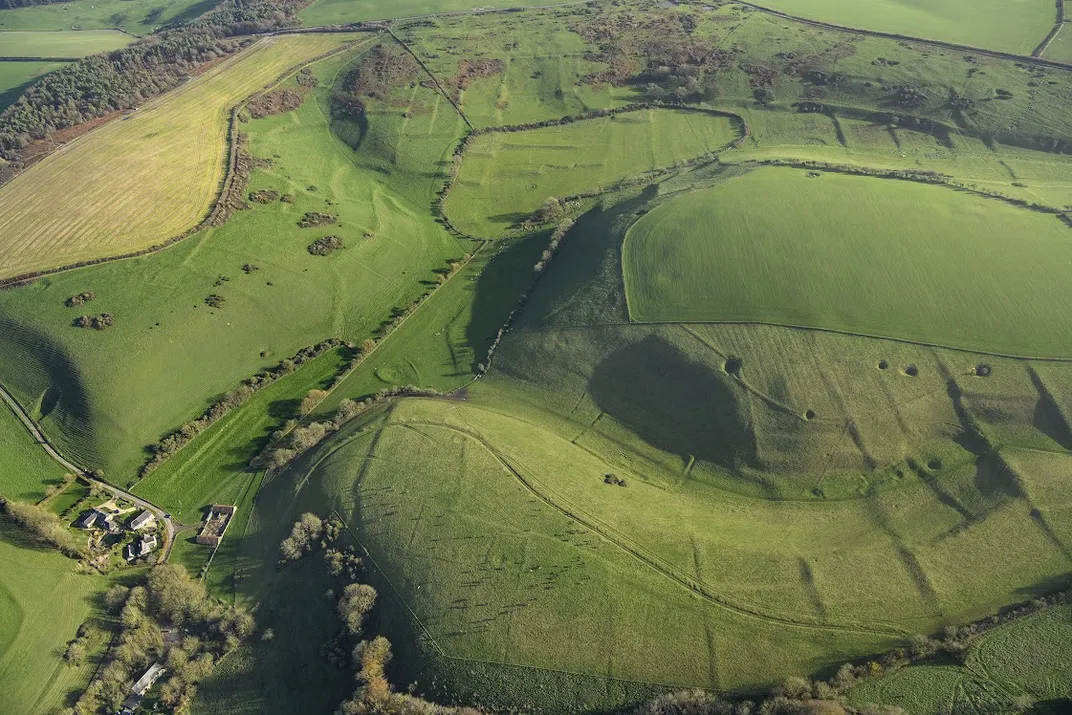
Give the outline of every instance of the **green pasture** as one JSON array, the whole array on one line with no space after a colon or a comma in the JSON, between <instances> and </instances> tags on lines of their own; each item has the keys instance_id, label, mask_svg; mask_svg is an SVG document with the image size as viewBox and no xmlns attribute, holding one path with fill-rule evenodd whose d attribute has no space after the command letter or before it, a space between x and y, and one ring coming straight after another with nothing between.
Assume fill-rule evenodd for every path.
<instances>
[{"instance_id":1,"label":"green pasture","mask_svg":"<svg viewBox=\"0 0 1072 715\"><path fill-rule=\"evenodd\" d=\"M992 630L973 640L963 665L912 665L887 676L866 681L852 689L850 700L857 705L872 703L901 707L908 712L940 712L944 706L954 711L997 712L1015 711L1022 702L1033 703L1032 712L1057 714L1065 710L1072 682L1067 665L1072 654L1069 650L1072 634L1072 606L1056 606Z\"/></svg>"},{"instance_id":2,"label":"green pasture","mask_svg":"<svg viewBox=\"0 0 1072 715\"><path fill-rule=\"evenodd\" d=\"M47 485L60 483L65 470L50 458L5 404L0 405L0 470L0 495L16 500L34 502L44 498Z\"/></svg>"},{"instance_id":3,"label":"green pasture","mask_svg":"<svg viewBox=\"0 0 1072 715\"><path fill-rule=\"evenodd\" d=\"M316 0L298 15L306 26L336 25L364 21L395 18L416 17L445 13L464 13L479 8L505 8L553 5L557 2L544 0L437 0L433 3L428 0Z\"/></svg>"},{"instance_id":4,"label":"green pasture","mask_svg":"<svg viewBox=\"0 0 1072 715\"><path fill-rule=\"evenodd\" d=\"M1027 55L1039 44L1053 26L1055 18L1054 4L1043 0L1030 0L967 2L960 0L939 3L897 2L890 0L869 0L848 4L826 0L762 0L761 6L799 17L838 25L954 43L988 49Z\"/></svg>"},{"instance_id":5,"label":"green pasture","mask_svg":"<svg viewBox=\"0 0 1072 715\"><path fill-rule=\"evenodd\" d=\"M71 2L40 5L0 10L0 31L59 31L72 30L83 31L119 28L134 35L147 35L163 25L190 21L214 8L218 4L211 0L75 0ZM7 56L13 53L3 52Z\"/></svg>"},{"instance_id":6,"label":"green pasture","mask_svg":"<svg viewBox=\"0 0 1072 715\"><path fill-rule=\"evenodd\" d=\"M247 468L249 462L267 442L269 436L289 418L297 416L299 403L309 390L325 388L344 363L343 349L328 353L258 392L240 409L234 410L140 482L133 490L136 494L170 511L180 523L196 524L203 520L205 508L213 504L236 504L256 475Z\"/></svg>"},{"instance_id":7,"label":"green pasture","mask_svg":"<svg viewBox=\"0 0 1072 715\"><path fill-rule=\"evenodd\" d=\"M1062 62L1072 63L1072 30L1070 30L1072 23L1066 21L1058 33L1049 44L1044 54L1044 58Z\"/></svg>"},{"instance_id":8,"label":"green pasture","mask_svg":"<svg viewBox=\"0 0 1072 715\"><path fill-rule=\"evenodd\" d=\"M368 115L368 126L357 152L331 131L327 101L333 80L347 59L335 58L315 65L321 88L296 111L249 123L252 153L272 160L272 166L255 171L249 191L271 188L294 196L294 202L260 205L156 255L61 274L0 296L0 320L8 337L0 347L0 373L6 386L35 411L43 425L71 457L106 470L110 478L126 484L145 458L144 447L202 412L207 403L243 379L306 346L333 335L359 342L377 329L395 307L403 307L434 285L437 271L469 250L436 224L427 209L444 179L439 162L453 150L462 122L453 111L427 111L407 120L399 109ZM71 328L77 310L64 307L64 300L89 289L99 297L83 309L115 315L115 326L103 332ZM342 237L345 248L328 257L310 256L306 246L327 233ZM337 224L317 229L300 229L297 222L308 210L338 215ZM437 94L417 87L413 99L438 108ZM224 297L224 307L215 310L203 302L210 294ZM247 274L242 269L247 263L259 268Z\"/></svg>"},{"instance_id":9,"label":"green pasture","mask_svg":"<svg viewBox=\"0 0 1072 715\"><path fill-rule=\"evenodd\" d=\"M324 402L318 412L325 416L344 399L362 399L386 388L409 385L449 392L472 380L477 371L477 365L484 360L497 331L501 327L523 291L534 276L532 269L549 240L544 232L531 237L486 246L480 250L468 264L445 284L350 373Z\"/></svg>"},{"instance_id":10,"label":"green pasture","mask_svg":"<svg viewBox=\"0 0 1072 715\"><path fill-rule=\"evenodd\" d=\"M1072 336L1057 317L1071 309L1059 278L1072 264L1069 227L1053 216L1020 209L995 200L912 182L765 167L717 187L674 198L642 217L630 230L622 248L626 291L632 318L642 322L753 321L838 330L1016 355L1072 357Z\"/></svg>"},{"instance_id":11,"label":"green pasture","mask_svg":"<svg viewBox=\"0 0 1072 715\"><path fill-rule=\"evenodd\" d=\"M136 38L124 33L112 30L94 30L75 32L42 32L14 31L0 32L0 55L15 57L50 57L75 58L97 53L118 49L131 43Z\"/></svg>"},{"instance_id":12,"label":"green pasture","mask_svg":"<svg viewBox=\"0 0 1072 715\"><path fill-rule=\"evenodd\" d=\"M21 95L27 86L43 75L66 65L63 63L47 62L0 61L0 111L14 103Z\"/></svg>"},{"instance_id":13,"label":"green pasture","mask_svg":"<svg viewBox=\"0 0 1072 715\"><path fill-rule=\"evenodd\" d=\"M717 151L739 136L738 128L730 117L681 110L649 109L519 132L497 132L479 135L466 150L458 176L444 207L457 229L475 236L495 236L527 220L550 197L563 198L614 184L621 179Z\"/></svg>"},{"instance_id":14,"label":"green pasture","mask_svg":"<svg viewBox=\"0 0 1072 715\"><path fill-rule=\"evenodd\" d=\"M66 705L71 694L79 692L88 681L97 664L90 658L83 666L71 667L64 664L62 657L69 641L75 638L79 626L99 609L96 600L109 584L103 577L75 574L75 562L54 552L25 544L21 535L5 522L0 524L0 681L5 685L0 690L0 711L12 715L30 715L57 711ZM93 644L96 650L104 644Z\"/></svg>"}]
</instances>

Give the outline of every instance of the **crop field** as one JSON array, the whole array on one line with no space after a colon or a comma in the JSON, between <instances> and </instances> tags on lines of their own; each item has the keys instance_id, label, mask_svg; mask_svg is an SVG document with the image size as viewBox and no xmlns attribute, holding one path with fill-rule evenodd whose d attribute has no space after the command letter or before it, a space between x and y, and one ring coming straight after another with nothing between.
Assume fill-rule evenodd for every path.
<instances>
[{"instance_id":1,"label":"crop field","mask_svg":"<svg viewBox=\"0 0 1072 715\"><path fill-rule=\"evenodd\" d=\"M45 497L46 486L59 483L65 471L45 453L22 424L8 408L6 404L1 404L0 411L0 466L0 496L23 501L35 502Z\"/></svg>"},{"instance_id":2,"label":"crop field","mask_svg":"<svg viewBox=\"0 0 1072 715\"><path fill-rule=\"evenodd\" d=\"M95 30L76 32L39 32L9 31L0 33L0 54L13 57L49 57L72 58L82 57L91 54L118 49L131 43L135 39L129 35L112 30Z\"/></svg>"},{"instance_id":3,"label":"crop field","mask_svg":"<svg viewBox=\"0 0 1072 715\"><path fill-rule=\"evenodd\" d=\"M19 534L6 523L0 523L0 681L5 684L0 690L0 711L14 715L31 715L58 710L66 705L70 693L83 688L96 665L91 659L81 667L67 667L61 657L69 641L75 637L79 625L96 610L92 601L109 585L103 577L75 574L74 562L56 553L19 544Z\"/></svg>"},{"instance_id":4,"label":"crop field","mask_svg":"<svg viewBox=\"0 0 1072 715\"><path fill-rule=\"evenodd\" d=\"M910 712L940 712L944 706L956 712L961 708L982 711L1012 708L1017 697L1036 704L1032 712L1061 713L1061 700L1072 686L1072 676L1067 668L1072 631L1072 607L1063 604L1016 622L1002 626L975 639L963 665L914 665L888 676L855 687L850 698L856 704L876 703L901 707Z\"/></svg>"},{"instance_id":5,"label":"crop field","mask_svg":"<svg viewBox=\"0 0 1072 715\"><path fill-rule=\"evenodd\" d=\"M74 30L81 31L120 28L134 35L145 35L166 24L189 21L214 8L218 4L210 0L75 0L71 2L39 5L0 10L0 31L53 31Z\"/></svg>"},{"instance_id":6,"label":"crop field","mask_svg":"<svg viewBox=\"0 0 1072 715\"><path fill-rule=\"evenodd\" d=\"M756 321L832 329L1011 354L1050 357L1072 357L1072 334L1058 328L1050 309L1069 311L1058 275L1072 266L1069 227L1053 216L1029 212L989 199L973 198L942 187L794 169L760 169L717 187L674 198L640 219L629 232L623 247L624 274L631 316L637 321ZM853 212L839 210L851 204Z\"/></svg>"},{"instance_id":7,"label":"crop field","mask_svg":"<svg viewBox=\"0 0 1072 715\"><path fill-rule=\"evenodd\" d=\"M326 337L337 336L361 343L398 307L404 307L435 283L435 272L473 248L462 244L423 213L444 179L438 161L452 151L462 123L454 112L429 112L405 121L397 110L371 116L360 156L330 130L326 105L332 80L348 60L337 56L314 65L323 82L317 96L291 112L250 122L251 150L255 156L274 157L272 166L255 171L249 190L271 189L293 195L294 201L259 205L162 253L61 274L27 288L0 294L0 320L10 337L0 348L0 370L5 384L26 406L34 406L46 430L75 458L103 468L121 484L132 477L146 456L144 447L202 412L208 402L250 375ZM308 254L308 245L330 229L301 229L296 225L305 212L328 210L339 218L329 231L343 238L345 248L326 258ZM77 310L64 307L64 300L89 289L99 297L83 309L114 314L116 326L102 332L71 328ZM217 310L204 303L213 293L227 301ZM241 268L247 264L258 267L247 274Z\"/></svg>"},{"instance_id":8,"label":"crop field","mask_svg":"<svg viewBox=\"0 0 1072 715\"><path fill-rule=\"evenodd\" d=\"M717 151L741 135L732 118L690 111L650 109L519 132L497 132L480 135L466 150L459 175L444 207L457 229L474 236L493 237L526 220L550 197L564 198L588 190L599 188L644 172Z\"/></svg>"},{"instance_id":9,"label":"crop field","mask_svg":"<svg viewBox=\"0 0 1072 715\"><path fill-rule=\"evenodd\" d=\"M231 106L277 79L283 71L356 39L347 35L301 35L266 40L118 121L113 121L59 150L0 189L0 278L141 249L163 242L195 226L206 213L219 188L225 169L227 122Z\"/></svg>"},{"instance_id":10,"label":"crop field","mask_svg":"<svg viewBox=\"0 0 1072 715\"><path fill-rule=\"evenodd\" d=\"M1029 55L1051 29L1055 20L1054 4L1045 0L1017 0L1011 3L1000 0L986 0L982 2L966 2L962 0L926 4L900 3L893 0L868 0L847 5L829 0L762 0L761 6L799 17L844 26L948 42L1024 55Z\"/></svg>"}]
</instances>

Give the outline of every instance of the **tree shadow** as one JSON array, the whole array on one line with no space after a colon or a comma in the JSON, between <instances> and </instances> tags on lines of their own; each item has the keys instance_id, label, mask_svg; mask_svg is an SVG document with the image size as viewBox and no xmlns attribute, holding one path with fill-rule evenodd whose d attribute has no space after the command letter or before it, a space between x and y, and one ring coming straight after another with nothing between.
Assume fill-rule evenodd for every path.
<instances>
[{"instance_id":1,"label":"tree shadow","mask_svg":"<svg viewBox=\"0 0 1072 715\"><path fill-rule=\"evenodd\" d=\"M637 343L620 349L609 356L598 365L589 381L588 390L598 407L618 422L627 426L649 444L661 450L680 455L686 462L690 456L729 469L758 465L756 438L751 426L743 414L738 396L729 378L718 372L692 361L662 337L652 335Z\"/></svg>"}]
</instances>

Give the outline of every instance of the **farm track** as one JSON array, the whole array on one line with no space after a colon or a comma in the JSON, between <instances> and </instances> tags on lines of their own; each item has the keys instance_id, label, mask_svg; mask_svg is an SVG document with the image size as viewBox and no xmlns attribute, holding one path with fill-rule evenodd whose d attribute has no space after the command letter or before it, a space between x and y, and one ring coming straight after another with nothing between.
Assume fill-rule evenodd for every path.
<instances>
[{"instance_id":1,"label":"farm track","mask_svg":"<svg viewBox=\"0 0 1072 715\"><path fill-rule=\"evenodd\" d=\"M107 491L115 497L123 498L153 513L159 522L165 525L166 533L166 545L158 563L166 563L171 554L177 530L176 524L164 509L142 498L98 478L65 458L48 440L38 426L24 409L4 387L0 384L0 397L20 421L35 440L50 457L70 472Z\"/></svg>"}]
</instances>

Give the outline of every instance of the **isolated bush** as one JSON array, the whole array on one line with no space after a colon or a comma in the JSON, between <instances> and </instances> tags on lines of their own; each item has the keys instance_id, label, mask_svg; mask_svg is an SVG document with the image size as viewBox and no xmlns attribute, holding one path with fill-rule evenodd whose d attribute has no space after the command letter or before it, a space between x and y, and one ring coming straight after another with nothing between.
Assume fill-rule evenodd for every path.
<instances>
[{"instance_id":1,"label":"isolated bush","mask_svg":"<svg viewBox=\"0 0 1072 715\"><path fill-rule=\"evenodd\" d=\"M316 256L326 256L335 251L343 248L343 241L337 236L331 235L317 239L306 248L310 254Z\"/></svg>"},{"instance_id":2,"label":"isolated bush","mask_svg":"<svg viewBox=\"0 0 1072 715\"><path fill-rule=\"evenodd\" d=\"M71 297L64 302L67 307L74 307L82 305L96 298L96 294L91 291L87 291Z\"/></svg>"},{"instance_id":3,"label":"isolated bush","mask_svg":"<svg viewBox=\"0 0 1072 715\"><path fill-rule=\"evenodd\" d=\"M299 411L302 416L310 414L324 398L328 397L328 392L320 389L311 389L301 401Z\"/></svg>"}]
</instances>

